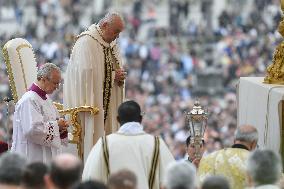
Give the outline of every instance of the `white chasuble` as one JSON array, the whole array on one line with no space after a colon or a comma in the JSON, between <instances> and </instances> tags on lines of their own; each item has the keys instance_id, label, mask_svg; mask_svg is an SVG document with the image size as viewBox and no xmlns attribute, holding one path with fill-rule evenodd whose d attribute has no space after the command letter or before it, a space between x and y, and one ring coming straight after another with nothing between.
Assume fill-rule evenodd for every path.
<instances>
[{"instance_id":1,"label":"white chasuble","mask_svg":"<svg viewBox=\"0 0 284 189\"><path fill-rule=\"evenodd\" d=\"M84 160L86 160L88 154L93 146L101 136L117 131L119 127L119 125L116 119L118 106L122 103L124 92L124 87L119 87L114 81L115 70L121 67L122 62L118 52L116 41L109 44L105 42L99 33L100 28L96 25L91 25L88 30L79 35L77 40L73 48L69 63L65 74L64 85L64 104L65 108L72 108L82 106L84 105L98 107L100 112L96 115L92 115L88 112L84 112L80 113L80 121L82 128L82 148L84 152Z\"/></svg>"},{"instance_id":2,"label":"white chasuble","mask_svg":"<svg viewBox=\"0 0 284 189\"><path fill-rule=\"evenodd\" d=\"M135 122L130 122L121 126L118 132L111 134L106 137L108 147L109 157L109 166L110 174L118 171L122 169L127 169L133 171L137 177L139 189L149 189L148 183L149 175L152 163L153 154L154 150L154 136L145 133L142 127L139 123ZM104 157L104 151L102 145L102 139L100 138L90 153L86 162L83 173L83 180L95 179L106 183L108 178L107 173L107 169ZM171 153L162 139L159 139L160 144L159 147L160 153L157 166L156 171L154 178L154 189L160 189L160 185L163 180L166 168L169 163L175 161Z\"/></svg>"},{"instance_id":3,"label":"white chasuble","mask_svg":"<svg viewBox=\"0 0 284 189\"><path fill-rule=\"evenodd\" d=\"M49 163L54 156L58 155L61 151L61 144L67 144L67 140L61 140L60 138L59 127L57 123L57 120L59 117L58 111L49 98L45 100L40 97L36 92L32 91L27 91L17 103L15 107L15 111L13 121L13 139L11 151L21 154L27 158L29 162L38 162Z\"/></svg>"}]
</instances>

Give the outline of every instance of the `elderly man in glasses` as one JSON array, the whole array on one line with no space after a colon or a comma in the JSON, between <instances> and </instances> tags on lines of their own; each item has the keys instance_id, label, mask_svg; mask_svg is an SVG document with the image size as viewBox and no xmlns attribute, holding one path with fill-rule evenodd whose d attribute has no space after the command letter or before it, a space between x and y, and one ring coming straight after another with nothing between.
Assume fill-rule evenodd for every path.
<instances>
[{"instance_id":1,"label":"elderly man in glasses","mask_svg":"<svg viewBox=\"0 0 284 189\"><path fill-rule=\"evenodd\" d=\"M29 162L42 162L47 163L55 156L61 152L61 144L67 144L67 130L68 124L64 119L59 117L59 113L48 96L48 95L53 93L58 87L61 80L61 73L59 68L55 65L51 63L47 63L40 67L37 73L37 79L17 103L15 107L15 111L13 119L13 136L12 151L19 153L27 157Z\"/></svg>"}]
</instances>

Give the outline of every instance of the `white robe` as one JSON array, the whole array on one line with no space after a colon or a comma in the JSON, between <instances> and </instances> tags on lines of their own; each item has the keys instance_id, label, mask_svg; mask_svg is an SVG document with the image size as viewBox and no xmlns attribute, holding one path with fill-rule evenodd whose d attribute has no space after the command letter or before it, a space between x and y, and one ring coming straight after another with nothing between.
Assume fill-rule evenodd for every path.
<instances>
[{"instance_id":1,"label":"white robe","mask_svg":"<svg viewBox=\"0 0 284 189\"><path fill-rule=\"evenodd\" d=\"M82 129L82 148L84 152L84 160L86 160L88 154L93 146L104 133L109 134L118 130L119 125L116 119L118 106L122 103L124 94L124 87L119 87L114 81L115 70L121 67L122 61L118 51L116 41L109 44L105 42L98 32L98 25L91 25L87 31L80 34L73 48L69 63L65 74L64 85L64 104L65 108L72 108L85 105L90 106L94 106L99 108L99 114L94 116L89 113L80 113L80 118ZM107 48L111 49L114 55L110 58L112 65L112 78L111 82L112 86L110 90L111 93L107 117L105 124L104 123L104 112L105 112L103 104L104 103L103 92L105 76L105 62L104 49Z\"/></svg>"},{"instance_id":2,"label":"white robe","mask_svg":"<svg viewBox=\"0 0 284 189\"><path fill-rule=\"evenodd\" d=\"M56 120L60 115L50 99L43 100L36 92L32 91L27 91L17 103L15 107L15 111L13 119L13 139L11 151L21 154L27 158L29 162L34 162L38 161L46 163L49 163L54 156L58 155L61 151L61 144L67 144L67 138L63 140L60 139L59 127Z\"/></svg>"},{"instance_id":3,"label":"white robe","mask_svg":"<svg viewBox=\"0 0 284 189\"><path fill-rule=\"evenodd\" d=\"M148 189L148 178L151 167L152 159L154 148L154 136L144 133L142 125L136 122L130 122L122 125L118 132L107 136L108 149L109 153L109 160L110 174L118 171L118 170L126 168L132 171L136 174L138 181L138 189ZM104 160L102 144L102 140L100 139L93 148L89 155L85 165L82 178L83 180L94 179L107 183L107 176L106 165ZM169 163L175 161L171 153L167 147L162 139L160 139L160 152L159 161L156 172L154 184L154 189L160 189L160 183L162 183L166 168Z\"/></svg>"}]
</instances>

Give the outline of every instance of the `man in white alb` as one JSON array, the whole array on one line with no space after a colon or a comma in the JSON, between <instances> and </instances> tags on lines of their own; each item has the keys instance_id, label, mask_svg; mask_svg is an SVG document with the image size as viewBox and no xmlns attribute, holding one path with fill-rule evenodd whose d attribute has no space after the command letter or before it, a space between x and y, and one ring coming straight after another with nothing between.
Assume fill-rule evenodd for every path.
<instances>
[{"instance_id":1,"label":"man in white alb","mask_svg":"<svg viewBox=\"0 0 284 189\"><path fill-rule=\"evenodd\" d=\"M68 142L67 137L67 130L68 124L64 119L59 117L59 114L48 95L57 89L61 80L61 73L58 67L51 63L47 63L40 67L37 74L37 80L22 97L17 103L15 107L15 111L13 119L13 141L11 151L21 154L27 158L29 162L34 162L38 161L46 163L50 162L52 158L61 152L61 144L67 145Z\"/></svg>"},{"instance_id":2,"label":"man in white alb","mask_svg":"<svg viewBox=\"0 0 284 189\"><path fill-rule=\"evenodd\" d=\"M90 153L85 164L83 175L83 180L94 179L106 183L109 175L122 169L127 169L135 173L138 179L138 188L143 189L160 189L160 185L163 180L166 167L169 163L175 160L163 140L158 137L155 137L144 132L141 123L142 119L140 106L135 101L126 101L119 106L117 119L121 126L117 132L104 137L100 138Z\"/></svg>"},{"instance_id":3,"label":"man in white alb","mask_svg":"<svg viewBox=\"0 0 284 189\"><path fill-rule=\"evenodd\" d=\"M122 68L122 60L119 54L116 39L124 28L124 23L120 15L116 13L108 13L105 17L100 20L98 24L94 24L89 27L88 30L82 33L78 36L72 51L69 64L68 64L64 81L64 104L65 108L72 108L86 105L100 108L99 109L99 114L94 116L89 113L80 113L80 118L82 129L82 134L83 142L82 147L84 154L84 159L86 159L88 154L93 146L101 136L117 131L119 125L116 120L116 110L123 100L124 96L124 81L126 74Z\"/></svg>"}]
</instances>

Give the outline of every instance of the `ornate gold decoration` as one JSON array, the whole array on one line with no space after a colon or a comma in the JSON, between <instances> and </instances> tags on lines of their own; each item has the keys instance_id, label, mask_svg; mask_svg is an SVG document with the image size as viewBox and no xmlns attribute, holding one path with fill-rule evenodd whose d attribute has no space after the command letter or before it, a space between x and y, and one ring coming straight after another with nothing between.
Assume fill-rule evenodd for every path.
<instances>
[{"instance_id":1,"label":"ornate gold decoration","mask_svg":"<svg viewBox=\"0 0 284 189\"><path fill-rule=\"evenodd\" d=\"M105 58L105 76L104 80L103 95L103 100L104 118L104 122L106 121L108 113L110 99L111 95L112 81L112 70L111 53L111 49L109 48L104 47L103 49Z\"/></svg>"},{"instance_id":2,"label":"ornate gold decoration","mask_svg":"<svg viewBox=\"0 0 284 189\"><path fill-rule=\"evenodd\" d=\"M24 81L26 92L27 90L27 85L25 73L23 65L22 58L20 52L21 49L24 48L29 48L33 51L32 47L30 45L26 44L23 44L19 45L16 49L16 51L20 61L22 73L24 77Z\"/></svg>"},{"instance_id":3,"label":"ornate gold decoration","mask_svg":"<svg viewBox=\"0 0 284 189\"><path fill-rule=\"evenodd\" d=\"M119 66L119 62L116 56L115 55L114 50L114 46L111 50L111 54L113 59L113 64L114 70L112 71L118 70L116 69L121 69L120 64Z\"/></svg>"},{"instance_id":4,"label":"ornate gold decoration","mask_svg":"<svg viewBox=\"0 0 284 189\"><path fill-rule=\"evenodd\" d=\"M89 112L93 115L95 115L99 113L99 109L97 107L87 106L79 106L81 107L77 107L63 110L59 110L59 113L62 115L70 114L71 118L71 122L73 126L72 137L73 135L72 139L69 140L69 143L72 143L77 144L78 154L81 159L83 159L83 153L81 145L82 143L82 138L81 133L82 129L78 121L78 116L80 112ZM55 103L57 104L56 106L60 105L59 103Z\"/></svg>"},{"instance_id":5,"label":"ornate gold decoration","mask_svg":"<svg viewBox=\"0 0 284 189\"><path fill-rule=\"evenodd\" d=\"M267 70L267 75L265 76L264 81L263 83L272 84L279 84L283 85L284 83L284 41L282 41L276 48L274 52L273 57L272 64L267 67L266 72ZM282 21L279 23L278 27L278 31L284 38L284 21L282 17ZM283 13L284 11L284 0L281 0L281 7Z\"/></svg>"},{"instance_id":6,"label":"ornate gold decoration","mask_svg":"<svg viewBox=\"0 0 284 189\"><path fill-rule=\"evenodd\" d=\"M9 83L13 97L14 101L14 103L17 103L18 99L18 95L17 94L15 82L12 70L12 68L9 57L8 51L7 49L9 45L9 42L7 42L4 46L3 50L3 54L6 66L7 71L9 78Z\"/></svg>"},{"instance_id":7,"label":"ornate gold decoration","mask_svg":"<svg viewBox=\"0 0 284 189\"><path fill-rule=\"evenodd\" d=\"M53 102L53 103L56 107L58 111L63 110L64 110L64 105L60 103L56 102Z\"/></svg>"}]
</instances>

